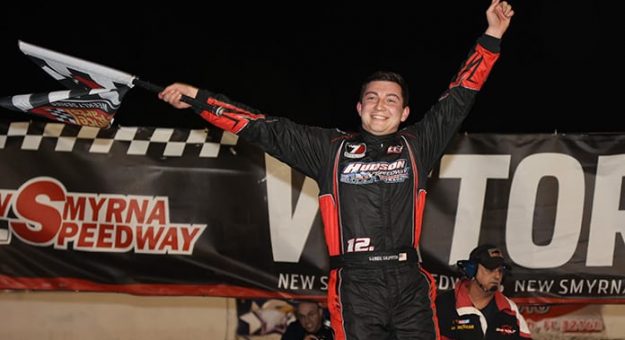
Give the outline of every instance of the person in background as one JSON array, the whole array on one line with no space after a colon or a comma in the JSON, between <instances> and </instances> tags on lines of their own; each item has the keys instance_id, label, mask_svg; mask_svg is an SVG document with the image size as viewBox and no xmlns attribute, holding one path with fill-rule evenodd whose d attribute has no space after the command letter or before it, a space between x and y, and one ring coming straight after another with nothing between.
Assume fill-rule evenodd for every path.
<instances>
[{"instance_id":1,"label":"person in background","mask_svg":"<svg viewBox=\"0 0 625 340\"><path fill-rule=\"evenodd\" d=\"M295 313L296 321L290 323L281 338L281 340L334 340L334 335L332 330L325 322L322 308L317 302L307 301L301 301L297 306Z\"/></svg>"},{"instance_id":2,"label":"person in background","mask_svg":"<svg viewBox=\"0 0 625 340\"><path fill-rule=\"evenodd\" d=\"M484 244L472 250L468 260L458 261L458 265L464 276L463 280L459 281L455 288L439 295L436 300L436 306L440 332L443 339L466 340L484 339L488 340L507 339L531 339L530 331L526 322L515 303L503 295L501 291L501 285L505 273L510 270L510 266L506 262L500 249L490 244Z\"/></svg>"},{"instance_id":3,"label":"person in background","mask_svg":"<svg viewBox=\"0 0 625 340\"><path fill-rule=\"evenodd\" d=\"M499 56L500 40L508 28L514 12L506 1L492 0L486 12L487 27L442 95L421 120L400 130L400 124L407 120L410 112L408 89L403 77L393 72L383 71L374 73L364 81L355 107L361 121L360 132L349 133L334 129L301 125L283 117L268 116L221 95L186 84L176 83L169 85L159 94L159 98L180 109L192 107L181 96L190 97L202 103L195 106L200 116L210 123L262 148L266 152L316 181L319 188L319 204L330 261L330 269L327 294L332 326L337 339L361 340L400 339L434 340L439 337L434 308L436 287L432 276L420 265L417 251L426 196L426 182L429 174L471 109L476 97ZM383 39L371 37L369 46L362 46L362 51L381 48L402 53L402 45L395 46ZM393 21L374 12L369 19L373 25L392 25ZM329 74L327 81L332 82L337 75ZM427 66L416 63L415 71Z\"/></svg>"}]
</instances>

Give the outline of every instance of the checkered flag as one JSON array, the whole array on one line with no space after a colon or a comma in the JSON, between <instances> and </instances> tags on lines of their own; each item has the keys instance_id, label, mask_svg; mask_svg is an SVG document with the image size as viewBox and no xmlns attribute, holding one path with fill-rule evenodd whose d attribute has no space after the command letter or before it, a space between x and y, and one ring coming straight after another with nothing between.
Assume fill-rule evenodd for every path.
<instances>
[{"instance_id":1,"label":"checkered flag","mask_svg":"<svg viewBox=\"0 0 625 340\"><path fill-rule=\"evenodd\" d=\"M120 105L115 105L111 99L122 97L125 92L129 88L117 88L115 89L97 89L93 90L85 89L79 89L63 91L57 91L46 93L27 94L8 97L0 98L0 106L4 107L11 110L32 113L56 121L68 124L103 128L108 127L112 124L113 116Z\"/></svg>"},{"instance_id":2,"label":"checkered flag","mask_svg":"<svg viewBox=\"0 0 625 340\"><path fill-rule=\"evenodd\" d=\"M0 98L0 106L17 111L32 113L60 122L84 126L103 128L111 125L115 114L128 90L136 85L151 91L158 92L162 91L162 87L149 83L129 74L98 64L23 42L19 41L19 49L29 57L48 74L63 84L70 90L45 93L18 95ZM198 108L216 111L215 107L183 95L182 100Z\"/></svg>"},{"instance_id":3,"label":"checkered flag","mask_svg":"<svg viewBox=\"0 0 625 340\"><path fill-rule=\"evenodd\" d=\"M18 45L21 51L29 57L48 74L63 84L70 90L45 93L26 94L0 98L0 106L13 110L35 114L52 120L70 124L94 127L109 127L112 123L113 117L120 106L123 96L134 86L133 81L136 77L104 66L69 56L20 41Z\"/></svg>"}]
</instances>

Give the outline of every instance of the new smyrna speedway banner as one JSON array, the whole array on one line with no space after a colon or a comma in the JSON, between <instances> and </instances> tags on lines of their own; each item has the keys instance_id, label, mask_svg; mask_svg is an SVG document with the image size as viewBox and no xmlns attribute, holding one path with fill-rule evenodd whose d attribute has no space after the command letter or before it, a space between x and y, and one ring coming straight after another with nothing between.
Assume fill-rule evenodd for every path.
<instances>
[{"instance_id":1,"label":"new smyrna speedway banner","mask_svg":"<svg viewBox=\"0 0 625 340\"><path fill-rule=\"evenodd\" d=\"M327 285L327 258L317 206L317 185L255 147L217 129L195 130L144 128L118 128L104 129L49 123L1 122L0 133L0 289L106 291L153 295L206 295L240 297L324 298ZM505 293L521 303L595 302L600 303L625 302L625 202L623 195L625 168L625 135L567 135L543 134L521 135L471 134L458 136L431 174L421 247L424 267L433 273L440 289L451 289L459 278L454 263L465 258L474 246L488 241L502 247L513 268L506 278Z\"/></svg>"}]
</instances>

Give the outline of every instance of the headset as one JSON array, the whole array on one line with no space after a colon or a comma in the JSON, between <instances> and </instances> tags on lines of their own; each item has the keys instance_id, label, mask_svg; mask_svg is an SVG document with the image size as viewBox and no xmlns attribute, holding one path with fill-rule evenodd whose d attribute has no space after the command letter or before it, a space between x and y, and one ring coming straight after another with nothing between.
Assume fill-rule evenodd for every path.
<instances>
[{"instance_id":1,"label":"headset","mask_svg":"<svg viewBox=\"0 0 625 340\"><path fill-rule=\"evenodd\" d=\"M477 273L478 265L475 261L469 260L459 260L458 262L457 260L457 265L463 275L464 276L469 279L473 279L476 275Z\"/></svg>"},{"instance_id":2,"label":"headset","mask_svg":"<svg viewBox=\"0 0 625 340\"><path fill-rule=\"evenodd\" d=\"M475 280L478 286L485 292L494 292L498 290L501 284L488 288L483 285L476 277L478 267L478 263L473 260L457 260L457 265L464 277L471 280ZM503 268L503 278L504 277L508 274L510 267L506 264L504 264ZM502 283L503 279L502 277Z\"/></svg>"}]
</instances>

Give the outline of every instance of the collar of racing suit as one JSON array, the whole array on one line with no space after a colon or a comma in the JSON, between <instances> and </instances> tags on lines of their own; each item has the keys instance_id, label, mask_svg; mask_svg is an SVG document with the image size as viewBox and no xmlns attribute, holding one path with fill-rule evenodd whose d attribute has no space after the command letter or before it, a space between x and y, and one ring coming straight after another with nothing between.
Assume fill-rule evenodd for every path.
<instances>
[{"instance_id":1,"label":"collar of racing suit","mask_svg":"<svg viewBox=\"0 0 625 340\"><path fill-rule=\"evenodd\" d=\"M360 127L359 132L362 136L363 140L368 143L382 143L391 142L397 139L398 135L397 132L385 135L374 135L361 128Z\"/></svg>"}]
</instances>

